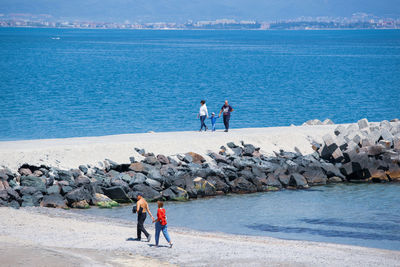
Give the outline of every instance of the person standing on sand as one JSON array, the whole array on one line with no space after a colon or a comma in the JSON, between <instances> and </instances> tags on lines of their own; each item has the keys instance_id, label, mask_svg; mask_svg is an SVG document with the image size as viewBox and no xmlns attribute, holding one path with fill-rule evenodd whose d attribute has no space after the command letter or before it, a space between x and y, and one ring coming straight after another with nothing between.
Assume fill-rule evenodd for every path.
<instances>
[{"instance_id":1,"label":"person standing on sand","mask_svg":"<svg viewBox=\"0 0 400 267\"><path fill-rule=\"evenodd\" d=\"M165 210L163 207L163 202L161 201L157 201L158 206L157 215L157 220L153 220L153 224L155 221L155 246L157 246L158 248L160 232L162 231L165 238L169 244L171 249L173 245L169 236L167 229L166 211Z\"/></svg>"},{"instance_id":2,"label":"person standing on sand","mask_svg":"<svg viewBox=\"0 0 400 267\"><path fill-rule=\"evenodd\" d=\"M147 238L147 241L150 242L151 238L151 234L148 233L144 227L144 222L146 218L146 212L148 212L153 221L154 219L149 209L147 201L144 199L141 193L140 192L137 196L138 201L137 202L136 207L138 216L137 229L137 240L140 241L141 239L141 232L143 232Z\"/></svg>"},{"instance_id":3,"label":"person standing on sand","mask_svg":"<svg viewBox=\"0 0 400 267\"><path fill-rule=\"evenodd\" d=\"M206 104L205 105L206 101L205 100L201 100L200 105L201 103L201 106L197 117L200 118L201 126L200 130L201 132L204 126L205 131L207 131L207 127L205 123L205 119L208 118L208 110Z\"/></svg>"},{"instance_id":4,"label":"person standing on sand","mask_svg":"<svg viewBox=\"0 0 400 267\"><path fill-rule=\"evenodd\" d=\"M228 132L229 128L230 113L234 111L234 109L229 105L228 100L225 100L225 102L220 111L219 115L220 117L222 112L223 114L223 120L225 127L225 131L223 132Z\"/></svg>"}]
</instances>

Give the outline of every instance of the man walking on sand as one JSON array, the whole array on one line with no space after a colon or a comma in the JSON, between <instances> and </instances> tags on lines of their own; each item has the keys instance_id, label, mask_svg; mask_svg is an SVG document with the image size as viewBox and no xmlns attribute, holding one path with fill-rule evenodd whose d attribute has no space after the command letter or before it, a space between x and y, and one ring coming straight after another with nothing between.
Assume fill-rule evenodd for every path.
<instances>
[{"instance_id":1,"label":"man walking on sand","mask_svg":"<svg viewBox=\"0 0 400 267\"><path fill-rule=\"evenodd\" d=\"M223 120L225 127L225 131L223 132L228 132L229 128L230 113L234 111L234 109L229 105L228 100L225 100L225 102L220 111L219 116L223 113Z\"/></svg>"},{"instance_id":2,"label":"man walking on sand","mask_svg":"<svg viewBox=\"0 0 400 267\"><path fill-rule=\"evenodd\" d=\"M141 232L143 232L147 238L147 241L150 242L151 238L151 236L146 230L144 227L144 222L146 218L146 213L147 211L154 222L154 218L151 213L149 209L147 201L144 199L141 193L138 193L137 198L138 199L136 207L138 216L137 229L137 240L140 241L141 239Z\"/></svg>"}]
</instances>

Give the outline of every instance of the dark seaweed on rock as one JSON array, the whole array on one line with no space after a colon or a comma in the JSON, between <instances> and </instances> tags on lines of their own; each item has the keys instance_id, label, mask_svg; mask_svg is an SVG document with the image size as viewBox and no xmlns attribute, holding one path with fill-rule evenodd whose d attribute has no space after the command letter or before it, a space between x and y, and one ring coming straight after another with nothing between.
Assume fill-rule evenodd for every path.
<instances>
[{"instance_id":1,"label":"dark seaweed on rock","mask_svg":"<svg viewBox=\"0 0 400 267\"><path fill-rule=\"evenodd\" d=\"M383 182L400 181L400 121L390 122L370 123L365 119L348 126L339 125L331 135L324 135L322 144L312 140L310 144L316 152L303 156L296 147L295 152L282 151L274 152L274 156L268 156L261 153L259 148L243 142L239 145L229 141L218 153L212 152L208 154L209 160L194 152L179 155L175 158L147 153L144 149L134 148L144 159L136 162L135 157L129 157L130 163L120 164L108 159L104 160L101 168L81 164L77 169L63 170L46 166L35 166L24 163L15 174L6 168L0 170L0 206L20 207L35 206L66 208L86 208L93 204L102 207L112 207L116 202L129 203L136 200L138 192L151 201L163 199L169 201L185 201L190 199L235 193L241 194L248 193L274 191L285 189L306 189L312 186L343 182Z\"/></svg>"}]
</instances>

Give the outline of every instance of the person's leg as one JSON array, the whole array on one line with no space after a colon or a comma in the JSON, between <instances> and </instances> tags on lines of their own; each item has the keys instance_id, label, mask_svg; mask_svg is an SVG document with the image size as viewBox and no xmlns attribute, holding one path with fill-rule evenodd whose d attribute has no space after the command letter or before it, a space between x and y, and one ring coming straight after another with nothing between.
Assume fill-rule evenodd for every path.
<instances>
[{"instance_id":1,"label":"person's leg","mask_svg":"<svg viewBox=\"0 0 400 267\"><path fill-rule=\"evenodd\" d=\"M215 129L215 124L212 124L212 131L215 131L216 127Z\"/></svg>"},{"instance_id":2,"label":"person's leg","mask_svg":"<svg viewBox=\"0 0 400 267\"><path fill-rule=\"evenodd\" d=\"M167 225L163 226L162 225L162 229L161 227L164 236L168 243L171 243L171 240L167 230Z\"/></svg>"},{"instance_id":3,"label":"person's leg","mask_svg":"<svg viewBox=\"0 0 400 267\"><path fill-rule=\"evenodd\" d=\"M159 237L161 229L161 225L158 221L155 226L155 243L157 247L159 243Z\"/></svg>"},{"instance_id":4,"label":"person's leg","mask_svg":"<svg viewBox=\"0 0 400 267\"><path fill-rule=\"evenodd\" d=\"M230 115L225 116L227 117L226 120L227 121L226 124L226 130L229 130L229 127Z\"/></svg>"},{"instance_id":5,"label":"person's leg","mask_svg":"<svg viewBox=\"0 0 400 267\"><path fill-rule=\"evenodd\" d=\"M228 129L227 120L227 115L223 115L223 120L225 128L226 131Z\"/></svg>"},{"instance_id":6,"label":"person's leg","mask_svg":"<svg viewBox=\"0 0 400 267\"><path fill-rule=\"evenodd\" d=\"M203 128L203 126L205 126L204 122L205 118L205 116L200 116L200 120L201 124L200 132Z\"/></svg>"},{"instance_id":7,"label":"person's leg","mask_svg":"<svg viewBox=\"0 0 400 267\"><path fill-rule=\"evenodd\" d=\"M147 216L145 215L148 213L143 213L143 215L141 216L143 216L142 231L148 239L149 236L150 235L144 227L144 222Z\"/></svg>"},{"instance_id":8,"label":"person's leg","mask_svg":"<svg viewBox=\"0 0 400 267\"><path fill-rule=\"evenodd\" d=\"M144 222L146 218L146 213L141 213L143 214L138 215L138 222L137 237L140 241L141 237L141 232L143 232L147 238L149 235L149 234L144 227Z\"/></svg>"},{"instance_id":9,"label":"person's leg","mask_svg":"<svg viewBox=\"0 0 400 267\"><path fill-rule=\"evenodd\" d=\"M140 240L141 238L141 234L143 226L144 221L142 217L142 214L138 214L137 229L137 239Z\"/></svg>"}]
</instances>

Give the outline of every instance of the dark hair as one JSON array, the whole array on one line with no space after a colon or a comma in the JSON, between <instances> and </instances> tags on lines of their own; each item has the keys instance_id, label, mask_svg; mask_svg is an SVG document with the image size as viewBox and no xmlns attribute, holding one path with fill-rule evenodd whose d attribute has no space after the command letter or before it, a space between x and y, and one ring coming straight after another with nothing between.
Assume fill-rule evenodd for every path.
<instances>
[{"instance_id":1,"label":"dark hair","mask_svg":"<svg viewBox=\"0 0 400 267\"><path fill-rule=\"evenodd\" d=\"M157 202L160 208L161 207L162 208L164 203L161 201L157 201Z\"/></svg>"},{"instance_id":2,"label":"dark hair","mask_svg":"<svg viewBox=\"0 0 400 267\"><path fill-rule=\"evenodd\" d=\"M205 104L207 102L205 100L201 100L200 102L201 104Z\"/></svg>"}]
</instances>

